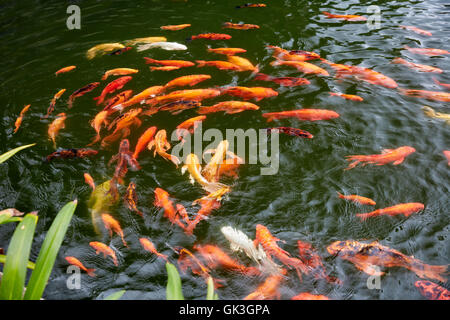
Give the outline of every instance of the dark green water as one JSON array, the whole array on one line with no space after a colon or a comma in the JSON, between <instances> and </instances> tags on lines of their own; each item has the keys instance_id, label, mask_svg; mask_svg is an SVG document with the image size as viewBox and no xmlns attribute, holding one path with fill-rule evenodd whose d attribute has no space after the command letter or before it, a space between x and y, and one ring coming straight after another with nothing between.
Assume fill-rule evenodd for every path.
<instances>
[{"instance_id":1,"label":"dark green water","mask_svg":"<svg viewBox=\"0 0 450 320\"><path fill-rule=\"evenodd\" d=\"M193 243L216 244L228 252L228 243L219 230L222 226L232 225L254 239L256 223L264 224L277 237L286 241L281 247L297 257L297 240L309 242L319 251L329 272L344 281L341 287L306 276L301 284L292 270L279 289L283 300L302 292L324 294L333 299L424 299L413 285L419 277L404 268L392 268L381 278L381 290L369 290L366 285L367 275L360 272L351 263L329 255L325 248L335 240L374 240L433 265L449 264L449 168L441 151L450 149L449 126L439 120L427 118L420 109L425 104L441 112L449 112L449 104L401 96L397 91L355 80L336 81L333 77L306 76L312 83L308 86L289 88L266 82L254 82L249 72L235 73L208 68L151 73L142 58L196 60L218 60L224 57L206 52L206 45L246 48L248 53L241 55L260 66L261 72L277 76L304 76L294 69L269 66L273 58L265 45L276 45L286 49L315 51L330 61L372 68L396 80L400 87L435 91L444 90L433 83L431 74L420 73L390 62L395 56L441 68L445 73L436 77L448 84L449 56L427 57L407 53L402 46L450 49L448 44L450 9L446 1L370 1L381 8L381 29L369 30L365 23L352 23L326 19L319 12L325 11L366 15L367 5L356 1L267 1L268 8L238 10L234 7L246 1L76 1L81 9L81 30L67 30L66 1L22 1L2 2L0 13L0 58L1 153L23 144L38 143L0 166L0 208L14 207L25 212L39 210L39 220L31 258L35 261L45 234L58 210L70 200L79 199L79 204L44 295L45 299L97 299L121 289L127 290L124 299L165 299L166 272L164 261L142 250L138 238L146 236L174 263L178 257L166 244L192 249ZM70 93L91 82L98 81L105 71L116 67L127 67L141 70L126 87L136 93L152 85L161 85L178 76L195 73L208 73L213 79L197 86L201 88L231 85L273 87L280 96L259 101L260 110L233 115L211 114L203 124L204 129L266 128L267 124L261 113L312 107L335 110L341 117L330 121L306 122L283 120L276 125L299 127L314 134L314 140L280 136L280 169L276 176L260 176L260 165L243 165L230 193L219 210L197 226L192 238L163 218L163 211L153 206L153 190L160 186L193 214L198 210L190 203L203 194L199 185L193 185L170 163L145 151L140 156L141 171L128 171L125 182L135 181L144 219L129 211L122 203L111 213L121 222L130 249L123 247L119 237L94 234L87 204L91 189L84 183L83 172L89 172L98 184L112 177L115 168L106 165L118 148L118 142L93 158L43 163L42 159L54 151L47 135L48 125L58 112L67 112L66 128L57 137L58 147L77 148L86 146L95 133L88 123L98 111L93 99L105 85L76 100L73 109L67 111L66 100ZM105 56L91 60L85 58L86 51L94 45L149 36L166 36L168 40L187 44L188 51L151 50L140 53L133 50L119 56ZM410 217L378 217L362 223L354 214L372 209L355 205L336 198L336 191L367 196L375 200L377 209L408 202L424 202L425 210ZM380 153L383 148L396 148L407 144L417 150L400 165L371 166L345 171L345 155ZM254 290L263 280L217 269L212 276L226 280L226 285L217 291L221 299L241 299ZM196 115L192 109L174 117L164 112L143 119L143 125L128 137L133 147L146 128L153 125L171 132L181 122ZM97 278L91 278L83 274L81 290L66 289L67 265L64 256L76 256L88 266L97 269ZM182 275L184 296L189 299L204 299L207 287L202 278L188 273ZM117 251L119 268L96 254L87 244L91 241L105 241ZM206 32L224 32L233 36L232 40L211 42L201 40L185 43L187 36ZM64 87L67 91L50 119L40 120L55 93ZM245 31L221 29L222 23L227 21L257 24L261 29ZM365 102L351 102L328 96L330 90L363 96ZM18 133L13 135L14 121L25 104L32 104ZM0 226L0 246L6 249L15 226ZM412 25L431 31L434 36L428 37L399 29L398 25ZM160 25L190 23L193 27L174 32L159 30ZM77 65L76 71L56 77L53 72L68 65ZM234 256L244 263L251 263L244 255ZM204 103L208 105L228 98L220 97Z\"/></svg>"}]
</instances>

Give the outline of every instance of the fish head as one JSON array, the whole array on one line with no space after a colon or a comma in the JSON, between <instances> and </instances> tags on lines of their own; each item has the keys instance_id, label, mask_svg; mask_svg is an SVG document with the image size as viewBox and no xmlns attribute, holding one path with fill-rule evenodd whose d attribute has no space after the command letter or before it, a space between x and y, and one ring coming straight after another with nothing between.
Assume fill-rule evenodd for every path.
<instances>
[{"instance_id":1,"label":"fish head","mask_svg":"<svg viewBox=\"0 0 450 320\"><path fill-rule=\"evenodd\" d=\"M120 144L119 149L119 153L126 152L130 151L129 150L130 144L128 139L123 139Z\"/></svg>"},{"instance_id":2,"label":"fish head","mask_svg":"<svg viewBox=\"0 0 450 320\"><path fill-rule=\"evenodd\" d=\"M341 255L341 254L345 255L349 253L357 251L354 245L354 241L347 240L349 241L336 241L331 244L327 248L328 253L332 255Z\"/></svg>"}]
</instances>

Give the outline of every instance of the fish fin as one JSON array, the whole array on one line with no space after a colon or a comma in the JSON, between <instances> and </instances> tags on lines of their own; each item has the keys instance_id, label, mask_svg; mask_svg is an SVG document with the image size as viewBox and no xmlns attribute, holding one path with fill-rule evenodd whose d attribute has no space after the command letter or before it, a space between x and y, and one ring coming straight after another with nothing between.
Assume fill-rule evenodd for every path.
<instances>
[{"instance_id":1,"label":"fish fin","mask_svg":"<svg viewBox=\"0 0 450 320\"><path fill-rule=\"evenodd\" d=\"M96 276L94 272L96 270L94 269L87 269L86 271L89 276L94 277Z\"/></svg>"},{"instance_id":2,"label":"fish fin","mask_svg":"<svg viewBox=\"0 0 450 320\"><path fill-rule=\"evenodd\" d=\"M443 276L443 274L448 274L447 270L448 266L449 265L431 265L423 264L423 266L421 267L413 267L411 270L416 273L416 275L420 277L421 278L425 278L434 279L445 283L448 279Z\"/></svg>"},{"instance_id":3,"label":"fish fin","mask_svg":"<svg viewBox=\"0 0 450 320\"><path fill-rule=\"evenodd\" d=\"M394 149L383 149L381 152L381 154L384 154L394 151Z\"/></svg>"},{"instance_id":4,"label":"fish fin","mask_svg":"<svg viewBox=\"0 0 450 320\"><path fill-rule=\"evenodd\" d=\"M357 213L356 216L360 218L363 222L364 221L368 218L372 216L368 213Z\"/></svg>"},{"instance_id":5,"label":"fish fin","mask_svg":"<svg viewBox=\"0 0 450 320\"><path fill-rule=\"evenodd\" d=\"M404 160L406 158L402 158L398 160L397 159L394 163L393 161L393 165L397 165L401 164Z\"/></svg>"}]
</instances>

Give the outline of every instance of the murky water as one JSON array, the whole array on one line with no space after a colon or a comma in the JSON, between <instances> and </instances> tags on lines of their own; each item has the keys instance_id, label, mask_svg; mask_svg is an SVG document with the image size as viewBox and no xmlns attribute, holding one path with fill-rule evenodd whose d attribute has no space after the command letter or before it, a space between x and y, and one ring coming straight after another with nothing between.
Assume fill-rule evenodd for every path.
<instances>
[{"instance_id":1,"label":"murky water","mask_svg":"<svg viewBox=\"0 0 450 320\"><path fill-rule=\"evenodd\" d=\"M432 75L390 63L395 56L441 68L445 72L436 77L448 84L449 56L428 57L409 53L402 46L450 49L448 44L450 7L446 1L370 1L381 9L381 29L370 30L364 22L343 22L324 18L322 11L367 15L367 5L354 1L270 1L267 8L238 10L239 1L78 1L81 11L81 30L67 30L67 4L60 1L39 2L24 0L2 4L0 12L0 58L1 153L20 145L38 143L0 166L0 202L2 208L14 207L22 211L39 210L39 222L30 260L35 260L45 234L58 210L68 201L78 198L79 204L44 295L45 299L96 299L120 289L126 289L125 299L165 299L166 272L164 262L143 250L138 239L147 236L175 263L177 256L167 245L191 248L194 243L218 245L229 253L228 244L219 229L230 224L254 239L256 223L263 224L277 237L286 241L281 247L297 257L297 240L309 242L319 251L329 272L343 280L343 285L331 284L306 276L301 283L292 270L280 288L282 300L303 292L322 294L334 299L423 299L414 284L418 277L404 268L392 268L381 278L381 290L369 290L366 285L367 275L359 271L351 263L329 255L325 248L335 240L374 240L433 265L449 264L449 168L441 151L450 149L449 126L439 120L427 118L420 109L424 104L447 114L449 104L402 96L397 91L355 80L336 81L333 77L306 76L311 85L290 88L253 80L249 72L235 73L208 68L151 73L142 58L194 60L215 60L224 58L206 51L207 45L246 48L244 56L259 66L261 72L278 76L304 76L294 69L271 66L272 57L265 45L275 45L288 49L314 51L330 61L371 68L392 78L403 88L444 91L432 81ZM194 73L208 73L213 79L197 86L201 88L232 85L273 87L280 95L257 102L261 110L229 115L218 113L209 115L202 128L235 129L266 128L267 124L261 113L312 107L335 110L341 117L330 121L305 122L289 119L278 121L277 125L298 127L313 133L313 140L280 135L280 167L277 175L260 176L261 165L242 165L232 190L219 209L198 225L193 236L189 237L163 217L163 211L153 206L155 187L163 188L192 214L199 210L190 203L203 194L199 185L193 185L170 163L145 151L140 156L141 171L128 171L125 182L135 181L144 220L120 203L111 213L120 221L130 247L124 248L119 237L95 234L87 205L91 190L84 182L83 172L89 172L97 183L110 179L115 170L106 164L118 150L118 142L91 158L43 163L42 159L55 150L47 136L48 125L58 112L67 112L66 128L56 138L59 148L85 147L95 134L89 123L99 109L92 100L104 86L77 100L69 112L66 106L67 95L90 82L99 81L104 71L118 67L127 67L141 70L126 87L136 93L150 86L164 84L178 76ZM149 36L166 36L168 40L187 44L188 51L151 50L141 53L132 50L120 56L107 56L87 61L85 54L93 45ZM379 209L408 201L425 203L425 210L409 217L380 217L361 222L354 214L371 210L337 198L336 191L367 196L375 200ZM417 150L400 165L370 166L345 171L347 155L380 153L382 149L399 147L407 144ZM217 291L221 299L241 299L254 290L263 280L217 269L212 276L226 280L226 285ZM146 128L153 126L172 132L179 123L197 114L189 109L176 117L164 112L143 119L143 124L128 137L133 147ZM97 278L83 276L81 290L69 290L66 286L66 255L76 256L88 266L97 269ZM189 299L204 299L206 292L205 280L189 272L182 275L184 296ZM87 244L91 241L103 241L115 248L119 259L119 268L97 255ZM184 42L189 36L206 32L224 32L233 36L232 40ZM54 94L62 88L68 88L49 120L41 120ZM261 29L244 31L220 28L225 21L257 24ZM360 95L365 102L353 102L329 96L329 90ZM14 225L0 226L0 247L7 248ZM31 106L18 133L13 135L14 121L25 104ZM190 23L193 27L174 32L159 30L160 25ZM413 25L432 32L430 37L399 29L398 25ZM56 78L53 72L68 65L77 65L76 71ZM244 263L251 263L244 255L234 256ZM221 96L204 104L222 101Z\"/></svg>"}]
</instances>

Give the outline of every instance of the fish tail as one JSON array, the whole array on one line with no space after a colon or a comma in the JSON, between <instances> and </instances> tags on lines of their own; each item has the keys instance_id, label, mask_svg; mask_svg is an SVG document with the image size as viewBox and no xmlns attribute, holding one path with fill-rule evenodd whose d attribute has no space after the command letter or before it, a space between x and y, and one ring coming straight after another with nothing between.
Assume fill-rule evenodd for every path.
<instances>
[{"instance_id":1,"label":"fish tail","mask_svg":"<svg viewBox=\"0 0 450 320\"><path fill-rule=\"evenodd\" d=\"M102 80L106 80L107 79L107 75L103 75L101 79Z\"/></svg>"},{"instance_id":2,"label":"fish tail","mask_svg":"<svg viewBox=\"0 0 450 320\"><path fill-rule=\"evenodd\" d=\"M338 197L342 199L346 198L344 196L344 195L337 191Z\"/></svg>"},{"instance_id":3,"label":"fish tail","mask_svg":"<svg viewBox=\"0 0 450 320\"><path fill-rule=\"evenodd\" d=\"M356 216L360 218L363 222L364 221L372 216L370 213L357 213Z\"/></svg>"},{"instance_id":4,"label":"fish tail","mask_svg":"<svg viewBox=\"0 0 450 320\"><path fill-rule=\"evenodd\" d=\"M273 118L272 116L263 114L262 116L266 118L267 118L267 122L270 122L274 120L274 116Z\"/></svg>"},{"instance_id":5,"label":"fish tail","mask_svg":"<svg viewBox=\"0 0 450 320\"><path fill-rule=\"evenodd\" d=\"M94 272L96 270L94 269L86 269L87 274L92 277L95 277L96 276Z\"/></svg>"},{"instance_id":6,"label":"fish tail","mask_svg":"<svg viewBox=\"0 0 450 320\"><path fill-rule=\"evenodd\" d=\"M202 114L206 114L210 113L209 109L210 111L209 107L200 107L197 109L197 113Z\"/></svg>"},{"instance_id":7,"label":"fish tail","mask_svg":"<svg viewBox=\"0 0 450 320\"><path fill-rule=\"evenodd\" d=\"M332 16L332 14L328 12L324 11L322 13L327 16L330 17Z\"/></svg>"},{"instance_id":8,"label":"fish tail","mask_svg":"<svg viewBox=\"0 0 450 320\"><path fill-rule=\"evenodd\" d=\"M271 62L270 65L275 66L277 66L281 64L279 59L276 60Z\"/></svg>"},{"instance_id":9,"label":"fish tail","mask_svg":"<svg viewBox=\"0 0 450 320\"><path fill-rule=\"evenodd\" d=\"M255 78L254 76L254 80L261 80L265 81L270 80L270 76L262 73L256 73Z\"/></svg>"},{"instance_id":10,"label":"fish tail","mask_svg":"<svg viewBox=\"0 0 450 320\"><path fill-rule=\"evenodd\" d=\"M442 275L447 274L449 273L447 271L448 265L432 265L422 264L419 266L413 266L411 270L416 273L416 275L420 277L421 278L425 278L434 279L442 282L446 282L447 278Z\"/></svg>"},{"instance_id":11,"label":"fish tail","mask_svg":"<svg viewBox=\"0 0 450 320\"><path fill-rule=\"evenodd\" d=\"M197 63L197 67L204 67L206 65L206 61L202 60L196 60L195 62Z\"/></svg>"},{"instance_id":12,"label":"fish tail","mask_svg":"<svg viewBox=\"0 0 450 320\"><path fill-rule=\"evenodd\" d=\"M146 64L154 63L157 61L151 58L145 57L144 58L146 62Z\"/></svg>"},{"instance_id":13,"label":"fish tail","mask_svg":"<svg viewBox=\"0 0 450 320\"><path fill-rule=\"evenodd\" d=\"M360 160L357 160L352 163L346 168L343 170L349 170L357 166L360 162ZM350 161L352 160L348 159L346 159Z\"/></svg>"},{"instance_id":14,"label":"fish tail","mask_svg":"<svg viewBox=\"0 0 450 320\"><path fill-rule=\"evenodd\" d=\"M434 77L432 77L433 80L436 84L441 85L441 83Z\"/></svg>"},{"instance_id":15,"label":"fish tail","mask_svg":"<svg viewBox=\"0 0 450 320\"><path fill-rule=\"evenodd\" d=\"M93 141L86 146L90 146L94 144L100 140L101 138L102 137L98 134L97 134Z\"/></svg>"}]
</instances>

